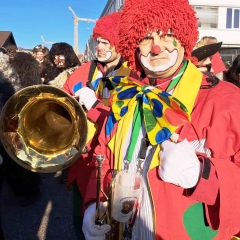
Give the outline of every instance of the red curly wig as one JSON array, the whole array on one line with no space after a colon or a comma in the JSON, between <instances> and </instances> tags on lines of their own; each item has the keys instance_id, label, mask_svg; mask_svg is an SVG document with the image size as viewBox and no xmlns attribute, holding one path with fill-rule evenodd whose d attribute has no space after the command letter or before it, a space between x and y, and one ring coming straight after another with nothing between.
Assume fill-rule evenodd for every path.
<instances>
[{"instance_id":1,"label":"red curly wig","mask_svg":"<svg viewBox=\"0 0 240 240\"><path fill-rule=\"evenodd\" d=\"M189 4L188 0L148 0L125 0L125 3L123 7L119 28L119 41L118 48L119 52L133 70L141 70L140 64L136 60L135 55L135 51L137 47L137 42L141 39L145 37L147 33L157 29L162 30L165 34L170 28L176 37L181 43L185 50L185 59L191 59L191 52L198 38L197 19L195 15L195 12Z\"/></svg>"},{"instance_id":2,"label":"red curly wig","mask_svg":"<svg viewBox=\"0 0 240 240\"><path fill-rule=\"evenodd\" d=\"M96 39L99 37L109 41L112 47L117 45L119 40L118 36L118 32L120 20L121 13L119 12L114 12L114 13L104 16L97 21L95 26L93 30L93 38Z\"/></svg>"}]
</instances>

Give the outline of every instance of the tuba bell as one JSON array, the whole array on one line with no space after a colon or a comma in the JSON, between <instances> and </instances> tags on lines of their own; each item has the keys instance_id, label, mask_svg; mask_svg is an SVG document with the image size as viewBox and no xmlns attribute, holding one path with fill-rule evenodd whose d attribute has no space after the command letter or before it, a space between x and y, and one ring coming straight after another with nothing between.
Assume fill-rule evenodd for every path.
<instances>
[{"instance_id":1,"label":"tuba bell","mask_svg":"<svg viewBox=\"0 0 240 240\"><path fill-rule=\"evenodd\" d=\"M0 135L2 143L4 147L13 160L23 167L31 171L45 173L56 172L68 167L79 158L86 144L88 131L86 115L84 111L78 102L72 96L60 89L52 86L42 85L35 85L24 88L15 93L6 103L1 113L0 126Z\"/></svg>"}]
</instances>

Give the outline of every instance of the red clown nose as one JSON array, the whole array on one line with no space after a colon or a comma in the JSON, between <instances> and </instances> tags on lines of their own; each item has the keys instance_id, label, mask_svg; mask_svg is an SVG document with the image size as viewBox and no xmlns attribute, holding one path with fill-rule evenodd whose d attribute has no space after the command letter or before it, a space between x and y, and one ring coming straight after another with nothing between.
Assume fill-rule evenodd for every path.
<instances>
[{"instance_id":1,"label":"red clown nose","mask_svg":"<svg viewBox=\"0 0 240 240\"><path fill-rule=\"evenodd\" d=\"M161 48L157 45L156 45L152 47L151 52L154 54L159 54L161 52Z\"/></svg>"}]
</instances>

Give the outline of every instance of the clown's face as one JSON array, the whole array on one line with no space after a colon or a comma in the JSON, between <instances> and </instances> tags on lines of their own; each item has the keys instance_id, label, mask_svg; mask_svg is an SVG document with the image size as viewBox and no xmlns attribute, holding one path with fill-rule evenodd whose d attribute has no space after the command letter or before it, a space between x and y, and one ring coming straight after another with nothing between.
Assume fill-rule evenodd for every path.
<instances>
[{"instance_id":1,"label":"clown's face","mask_svg":"<svg viewBox=\"0 0 240 240\"><path fill-rule=\"evenodd\" d=\"M180 65L183 60L184 54L184 49L181 44L174 36L169 29L168 34L164 34L160 31L155 31L147 34L146 38L142 39L138 42L137 54L140 62L144 70L147 77L152 78L165 78L169 77L174 74Z\"/></svg>"},{"instance_id":2,"label":"clown's face","mask_svg":"<svg viewBox=\"0 0 240 240\"><path fill-rule=\"evenodd\" d=\"M55 62L56 68L65 68L65 56L63 55L55 55L54 64Z\"/></svg>"},{"instance_id":3,"label":"clown's face","mask_svg":"<svg viewBox=\"0 0 240 240\"><path fill-rule=\"evenodd\" d=\"M100 38L97 38L96 54L95 55L98 60L99 61L104 63L108 63L112 62L118 58L119 58L119 53L117 53L115 47L110 45L110 42L107 40L103 39L99 37Z\"/></svg>"}]
</instances>

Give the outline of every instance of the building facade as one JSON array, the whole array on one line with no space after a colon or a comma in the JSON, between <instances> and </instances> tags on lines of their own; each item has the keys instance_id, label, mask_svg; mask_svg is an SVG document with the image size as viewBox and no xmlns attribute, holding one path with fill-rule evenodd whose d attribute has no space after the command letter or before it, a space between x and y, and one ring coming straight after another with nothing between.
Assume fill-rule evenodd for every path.
<instances>
[{"instance_id":1,"label":"building facade","mask_svg":"<svg viewBox=\"0 0 240 240\"><path fill-rule=\"evenodd\" d=\"M234 59L240 52L240 1L232 0L210 0L189 0L189 2L192 6L196 12L196 16L198 17L199 37L200 40L203 36L212 36L217 38L217 40L223 42L220 53L224 62L228 62L231 64ZM116 11L121 11L124 4L124 0L108 0L108 1L100 17L101 17ZM92 45L88 46L88 49L93 47L95 43L91 42Z\"/></svg>"},{"instance_id":2,"label":"building facade","mask_svg":"<svg viewBox=\"0 0 240 240\"><path fill-rule=\"evenodd\" d=\"M85 61L89 61L95 59L95 49L97 45L95 41L92 37L92 36L91 34L90 38L86 44L83 58L83 62Z\"/></svg>"},{"instance_id":3,"label":"building facade","mask_svg":"<svg viewBox=\"0 0 240 240\"><path fill-rule=\"evenodd\" d=\"M231 64L234 59L240 52L240 1L231 0L225 1L227 0L188 0L196 12L197 17L199 18L198 22L199 32L199 39L204 36L212 36L216 37L219 41L223 42L220 52L223 61Z\"/></svg>"}]
</instances>

